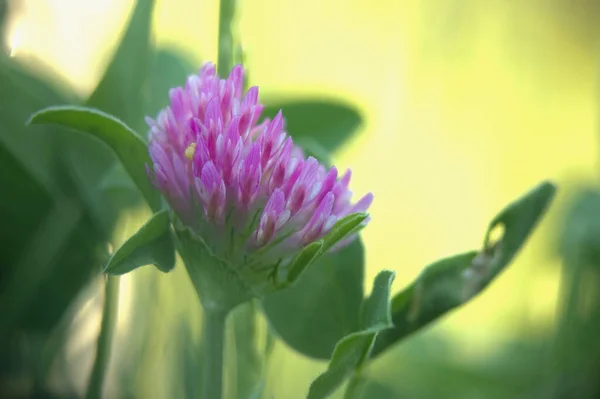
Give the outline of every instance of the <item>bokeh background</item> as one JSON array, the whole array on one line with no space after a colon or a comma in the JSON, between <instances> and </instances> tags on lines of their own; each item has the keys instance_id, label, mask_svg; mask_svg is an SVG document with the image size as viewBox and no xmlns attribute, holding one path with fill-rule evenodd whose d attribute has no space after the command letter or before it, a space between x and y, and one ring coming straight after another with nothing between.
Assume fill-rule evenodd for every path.
<instances>
[{"instance_id":1,"label":"bokeh background","mask_svg":"<svg viewBox=\"0 0 600 399\"><path fill-rule=\"evenodd\" d=\"M358 131L333 157L337 166L353 168L353 189L357 194L373 191L372 221L363 234L367 263L366 290L376 273L385 267L397 271L394 292L409 284L424 266L441 257L478 247L489 220L506 204L546 177L560 184L559 196L545 219L512 266L478 298L376 360L366 371L371 382L366 397L432 398L595 397L599 383L580 378L598 363L598 354L583 337L594 329L563 326L569 272L559 257L561 229L570 203L582 186L594 184L598 166L599 0L446 0L326 0L285 1L273 0L239 0L239 30L251 83L260 86L261 96L283 98L324 98L355 105L364 119ZM0 84L0 115L25 122L28 113L48 103L41 101L24 104L14 77L5 71L18 65L61 91L59 99L86 98L95 89L122 36L134 5L134 0L3 0L8 5L3 34L4 70ZM189 345L198 343L199 306L182 267L164 276L149 267L123 277L115 355L111 362L107 397L167 398L183 396L194 376L183 377ZM14 346L10 356L4 354L2 384L15 397L27 396L38 388L28 369L40 348L56 348L60 355L46 366L50 376L43 391L66 397L82 395L93 359L102 301L98 278L86 286L57 325L51 322L55 345L35 334ZM211 0L156 0L152 31L156 46L183 56L194 70L204 61L217 59L218 2ZM307 359L278 341L269 364L265 398L300 398L327 363ZM115 246L144 222L149 210L134 204L116 218L109 237ZM574 388L556 389L551 371L558 345L575 354ZM11 134L13 128L0 122L2 144L19 158L28 153ZM3 168L4 192L20 185L17 169ZM40 302L28 301L15 313L44 314ZM47 302L61 294L60 277L56 286L45 290ZM11 232L23 223L19 215L2 222ZM560 330L576 329L568 344L561 341ZM5 310L14 299L7 293L0 303ZM596 292L598 281L588 276L591 287L584 292ZM594 301L584 315L596 313ZM23 251L35 255L39 249L28 247ZM12 277L4 272L3 285Z\"/></svg>"}]
</instances>

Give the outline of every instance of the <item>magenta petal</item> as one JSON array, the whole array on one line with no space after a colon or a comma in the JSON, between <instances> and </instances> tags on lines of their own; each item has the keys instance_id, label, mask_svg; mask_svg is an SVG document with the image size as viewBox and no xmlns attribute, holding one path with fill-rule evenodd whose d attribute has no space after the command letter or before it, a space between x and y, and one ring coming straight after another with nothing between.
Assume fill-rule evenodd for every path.
<instances>
[{"instance_id":1,"label":"magenta petal","mask_svg":"<svg viewBox=\"0 0 600 399\"><path fill-rule=\"evenodd\" d=\"M280 111L272 120L259 120L264 106L259 104L259 87L252 87L244 93L244 69L240 66L234 67L226 80L216 74L215 64L207 63L196 74L189 76L182 87L173 88L169 93L170 105L158 113L155 119L147 118L149 146L148 150L152 163L145 168L153 186L160 190L172 208L184 223L205 236L207 243L218 243L224 248L232 248L228 243L232 237L245 237L246 246L236 242L234 247L248 255L255 248L277 240L278 256L293 256L303 245L320 238L330 230L337 220L352 212L366 211L374 198L369 193L354 205L349 187L351 175L349 170L340 177L336 168L327 169L314 158L305 156L301 148L294 145L285 128L284 114ZM225 252L224 257L239 255ZM207 224L194 218L204 218Z\"/></svg>"},{"instance_id":2,"label":"magenta petal","mask_svg":"<svg viewBox=\"0 0 600 399\"><path fill-rule=\"evenodd\" d=\"M306 226L302 238L303 243L310 243L323 235L323 227L329 217L330 217L334 201L334 195L331 193L327 193L315 211L314 214Z\"/></svg>"},{"instance_id":3,"label":"magenta petal","mask_svg":"<svg viewBox=\"0 0 600 399\"><path fill-rule=\"evenodd\" d=\"M364 212L369 208L373 201L374 197L372 193L368 193L358 201L355 205L351 207L351 211L348 213Z\"/></svg>"}]
</instances>

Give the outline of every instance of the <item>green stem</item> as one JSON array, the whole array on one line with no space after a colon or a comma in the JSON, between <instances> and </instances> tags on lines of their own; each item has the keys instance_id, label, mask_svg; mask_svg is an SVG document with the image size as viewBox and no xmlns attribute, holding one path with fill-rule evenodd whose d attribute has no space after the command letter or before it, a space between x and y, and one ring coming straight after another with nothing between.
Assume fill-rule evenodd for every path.
<instances>
[{"instance_id":1,"label":"green stem","mask_svg":"<svg viewBox=\"0 0 600 399\"><path fill-rule=\"evenodd\" d=\"M105 294L103 312L100 332L97 343L96 356L89 381L86 394L86 399L98 399L102 397L102 391L109 363L112 339L114 334L117 318L118 311L119 289L120 279L116 276L108 276L105 285Z\"/></svg>"},{"instance_id":2,"label":"green stem","mask_svg":"<svg viewBox=\"0 0 600 399\"><path fill-rule=\"evenodd\" d=\"M220 0L219 17L218 55L217 66L217 73L221 78L225 78L228 76L233 64L234 43L232 29L232 23L234 16L236 0Z\"/></svg>"},{"instance_id":3,"label":"green stem","mask_svg":"<svg viewBox=\"0 0 600 399\"><path fill-rule=\"evenodd\" d=\"M203 354L202 381L202 398L218 399L222 398L223 372L224 338L226 317L228 312L218 309L204 308L202 328L202 337L203 341L202 350Z\"/></svg>"},{"instance_id":4,"label":"green stem","mask_svg":"<svg viewBox=\"0 0 600 399\"><path fill-rule=\"evenodd\" d=\"M361 370L357 369L352 375L351 379L349 381L344 394L344 399L357 399L361 397L364 386L364 381L361 375Z\"/></svg>"}]
</instances>

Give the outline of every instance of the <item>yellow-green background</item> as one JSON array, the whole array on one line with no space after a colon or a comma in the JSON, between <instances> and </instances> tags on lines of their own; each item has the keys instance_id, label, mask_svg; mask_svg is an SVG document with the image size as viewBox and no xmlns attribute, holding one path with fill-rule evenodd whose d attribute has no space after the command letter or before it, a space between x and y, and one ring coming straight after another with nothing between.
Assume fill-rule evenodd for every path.
<instances>
[{"instance_id":1,"label":"yellow-green background","mask_svg":"<svg viewBox=\"0 0 600 399\"><path fill-rule=\"evenodd\" d=\"M363 235L367 250L367 290L374 275L383 268L396 270L395 291L410 283L424 266L437 258L478 247L488 222L499 209L544 178L554 179L562 188L551 212L514 264L481 296L434 327L449 336L464 356L483 357L511 336L536 335L552 326L559 286L558 262L554 255L557 225L563 204L578 181L592 179L597 168L598 100L598 37L593 15L599 10L591 1L517 0L325 0L239 0L240 33L252 84L259 85L263 95L337 98L356 104L364 115L364 124L352 142L335 155L336 165L353 169L352 189L359 195L371 190L375 195L371 222ZM133 0L22 0L9 27L8 44L14 56L50 67L83 95L93 90L113 52L133 5ZM158 45L173 47L198 63L216 58L218 5L216 1L158 0L155 12L155 37ZM295 354L280 343L272 360L270 389L274 397L302 397L310 381L326 366ZM78 331L82 347L94 338L97 316L90 315ZM135 328L126 324L127 312L133 311L125 299L120 316L121 328ZM165 283L165 295L180 299L183 294ZM134 215L121 225L133 229L142 215ZM186 280L180 268L170 279ZM148 395L160 397L165 394L148 387ZM163 312L183 312L163 304ZM191 299L189 286L183 290ZM196 304L188 305L192 314Z\"/></svg>"}]
</instances>

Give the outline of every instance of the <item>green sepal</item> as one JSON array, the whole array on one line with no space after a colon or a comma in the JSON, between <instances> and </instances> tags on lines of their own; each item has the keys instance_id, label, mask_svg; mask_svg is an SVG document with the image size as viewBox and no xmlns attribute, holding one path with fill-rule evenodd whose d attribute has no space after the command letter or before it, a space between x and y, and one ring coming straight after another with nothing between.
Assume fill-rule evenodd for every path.
<instances>
[{"instance_id":1,"label":"green sepal","mask_svg":"<svg viewBox=\"0 0 600 399\"><path fill-rule=\"evenodd\" d=\"M149 264L154 264L157 268L163 272L168 272L174 268L175 262L175 249L170 229L169 215L167 210L162 210L154 215L133 235L112 255L105 267L105 272L109 274L118 275L127 273L139 267Z\"/></svg>"},{"instance_id":2,"label":"green sepal","mask_svg":"<svg viewBox=\"0 0 600 399\"><path fill-rule=\"evenodd\" d=\"M295 256L288 269L287 283L291 284L297 280L298 278L306 269L316 259L320 253L323 247L323 241L319 240L310 244L303 248L301 252Z\"/></svg>"},{"instance_id":3,"label":"green sepal","mask_svg":"<svg viewBox=\"0 0 600 399\"><path fill-rule=\"evenodd\" d=\"M393 327L390 303L390 289L395 275L393 271L384 270L376 276L372 292L370 296L364 300L361 313L362 325L362 330L351 334L341 339L336 345L327 371L320 375L311 385L308 395L308 399L319 399L326 398L342 385L346 378L356 370L368 359L372 347L379 332Z\"/></svg>"},{"instance_id":4,"label":"green sepal","mask_svg":"<svg viewBox=\"0 0 600 399\"><path fill-rule=\"evenodd\" d=\"M343 239L358 231L357 228L362 228L361 224L369 215L366 213L359 212L348 215L337 221L331 229L322 239L323 243L322 252L323 254Z\"/></svg>"}]
</instances>

